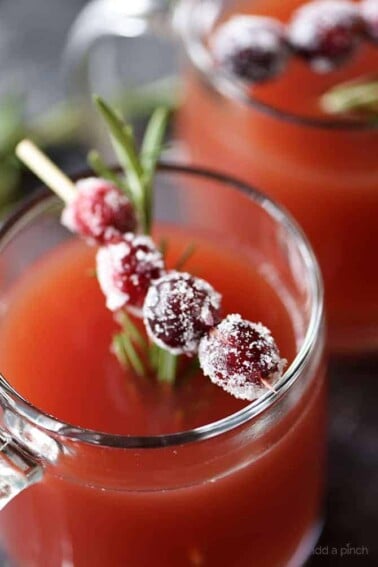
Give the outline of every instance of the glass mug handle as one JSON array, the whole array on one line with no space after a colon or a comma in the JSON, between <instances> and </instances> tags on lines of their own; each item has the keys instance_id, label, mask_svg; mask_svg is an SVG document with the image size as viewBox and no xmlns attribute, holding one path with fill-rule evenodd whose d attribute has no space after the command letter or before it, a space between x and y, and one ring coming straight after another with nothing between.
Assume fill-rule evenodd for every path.
<instances>
[{"instance_id":1,"label":"glass mug handle","mask_svg":"<svg viewBox=\"0 0 378 567\"><path fill-rule=\"evenodd\" d=\"M11 437L9 433L0 428L0 511L22 491L42 479L43 469L38 461L27 449L22 447Z\"/></svg>"},{"instance_id":2,"label":"glass mug handle","mask_svg":"<svg viewBox=\"0 0 378 567\"><path fill-rule=\"evenodd\" d=\"M162 37L166 39L171 37L172 33L170 14L175 4L174 0L92 0L80 12L69 33L63 58L63 72L68 86L69 94L78 98L87 98L91 95L90 72L90 52L98 40L108 37L136 38L150 35Z\"/></svg>"},{"instance_id":3,"label":"glass mug handle","mask_svg":"<svg viewBox=\"0 0 378 567\"><path fill-rule=\"evenodd\" d=\"M42 480L45 466L56 464L63 449L55 439L16 411L9 396L9 387L4 382L0 373L0 405L1 415L0 438L0 511L23 490Z\"/></svg>"}]
</instances>

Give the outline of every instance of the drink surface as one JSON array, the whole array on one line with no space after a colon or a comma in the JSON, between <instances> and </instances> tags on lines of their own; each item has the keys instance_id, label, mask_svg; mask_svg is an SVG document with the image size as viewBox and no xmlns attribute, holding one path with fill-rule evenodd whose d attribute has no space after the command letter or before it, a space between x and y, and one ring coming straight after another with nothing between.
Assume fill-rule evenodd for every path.
<instances>
[{"instance_id":1,"label":"drink surface","mask_svg":"<svg viewBox=\"0 0 378 567\"><path fill-rule=\"evenodd\" d=\"M93 274L95 250L76 240L63 245L38 263L14 287L7 299L7 312L0 327L0 369L16 390L42 410L68 423L109 433L151 435L178 431L202 425L227 416L245 405L214 385L199 372L183 379L172 389L159 385L154 378L139 378L122 369L110 349L111 337L117 328L105 306L104 298ZM159 232L169 240L167 263L172 266L189 243L195 241L196 249L185 269L207 280L223 294L224 313L235 312L255 321L261 321L270 327L279 344L283 356L292 361L295 351L294 332L289 314L279 297L280 290L273 289L242 254L238 255L194 234L188 234L167 228Z\"/></svg>"}]
</instances>

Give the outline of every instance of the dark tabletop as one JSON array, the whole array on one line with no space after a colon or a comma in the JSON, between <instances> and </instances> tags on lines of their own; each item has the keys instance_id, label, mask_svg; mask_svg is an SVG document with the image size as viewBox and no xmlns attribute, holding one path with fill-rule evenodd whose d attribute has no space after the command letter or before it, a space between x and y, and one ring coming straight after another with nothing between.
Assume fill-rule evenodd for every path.
<instances>
[{"instance_id":1,"label":"dark tabletop","mask_svg":"<svg viewBox=\"0 0 378 567\"><path fill-rule=\"evenodd\" d=\"M331 361L329 374L330 390L329 419L329 472L327 512L325 526L319 543L310 562L311 567L322 565L343 566L347 564L365 567L378 566L378 539L377 535L378 517L378 436L377 432L378 418L377 404L378 396L378 357L363 360ZM65 34L75 15L83 4L83 0L0 0L0 93L16 88L26 92L29 112L38 112L64 97L64 92L59 71L60 54L64 43ZM56 157L61 165L72 171L84 163L84 154L70 148L56 152Z\"/></svg>"},{"instance_id":2,"label":"dark tabletop","mask_svg":"<svg viewBox=\"0 0 378 567\"><path fill-rule=\"evenodd\" d=\"M324 530L311 562L310 566L325 565L343 566L347 564L366 567L378 565L378 541L377 537L378 515L378 485L377 481L378 461L378 415L376 402L378 394L378 357L362 360L331 361L329 371L330 398L329 403L329 451L328 496L326 520Z\"/></svg>"}]
</instances>

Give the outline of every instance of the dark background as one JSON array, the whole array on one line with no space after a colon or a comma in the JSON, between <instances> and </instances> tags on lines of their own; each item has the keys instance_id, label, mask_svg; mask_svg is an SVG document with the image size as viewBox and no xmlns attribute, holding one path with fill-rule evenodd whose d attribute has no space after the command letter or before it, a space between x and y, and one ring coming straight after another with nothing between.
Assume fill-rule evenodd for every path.
<instances>
[{"instance_id":1,"label":"dark background","mask_svg":"<svg viewBox=\"0 0 378 567\"><path fill-rule=\"evenodd\" d=\"M310 566L325 565L347 565L378 566L378 484L377 480L378 460L377 410L378 390L378 357L361 360L330 361L329 450L329 485L325 526L319 543L310 562ZM25 96L28 116L43 112L66 95L60 71L60 57L68 28L80 9L86 3L81 0L0 0L0 93L22 92ZM71 144L54 152L58 162L70 172L84 164L84 149ZM143 52L138 58L138 68L144 68ZM27 185L32 187L35 182L28 178ZM0 560L0 566L5 567L6 562ZM148 64L151 65L150 54Z\"/></svg>"}]
</instances>

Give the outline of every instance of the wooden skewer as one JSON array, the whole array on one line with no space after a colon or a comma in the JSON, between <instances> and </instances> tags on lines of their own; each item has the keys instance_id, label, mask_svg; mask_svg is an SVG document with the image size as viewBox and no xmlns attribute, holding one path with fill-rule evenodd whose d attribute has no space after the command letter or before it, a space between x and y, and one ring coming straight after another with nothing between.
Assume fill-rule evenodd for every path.
<instances>
[{"instance_id":1,"label":"wooden skewer","mask_svg":"<svg viewBox=\"0 0 378 567\"><path fill-rule=\"evenodd\" d=\"M265 387L267 389L272 392L277 393L277 390L268 382L264 379L260 378L260 379L262 383Z\"/></svg>"},{"instance_id":2,"label":"wooden skewer","mask_svg":"<svg viewBox=\"0 0 378 567\"><path fill-rule=\"evenodd\" d=\"M71 202L75 199L77 192L75 185L32 141L25 139L16 146L16 154L21 161L42 181L59 197L67 204Z\"/></svg>"}]
</instances>

